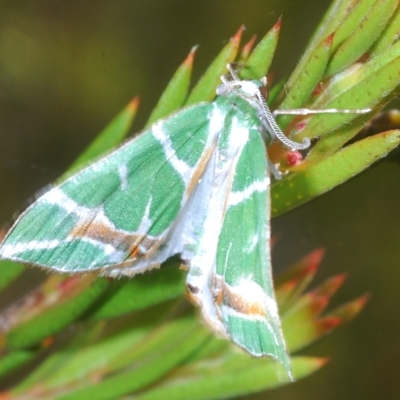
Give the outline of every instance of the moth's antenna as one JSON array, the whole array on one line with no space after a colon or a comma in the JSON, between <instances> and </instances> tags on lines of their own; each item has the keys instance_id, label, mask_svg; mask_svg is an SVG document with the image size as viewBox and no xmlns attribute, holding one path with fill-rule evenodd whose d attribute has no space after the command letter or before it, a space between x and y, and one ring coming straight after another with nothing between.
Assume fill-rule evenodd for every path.
<instances>
[{"instance_id":1,"label":"moth's antenna","mask_svg":"<svg viewBox=\"0 0 400 400\"><path fill-rule=\"evenodd\" d=\"M270 133L273 138L280 141L287 147L293 150L302 150L308 148L310 145L310 140L306 138L300 143L293 141L286 137L284 133L280 129L276 122L273 114L269 108L264 97L259 89L256 85L252 85L252 95L256 96L257 99L262 108L264 115L261 116L261 120L264 125L266 130ZM216 91L217 95L223 95L232 90L233 87L238 86L243 86L244 82L248 82L241 80L236 71L233 63L228 63L227 68L230 73L221 77L223 84L218 87ZM261 81L264 86L266 85L266 78Z\"/></svg>"},{"instance_id":2,"label":"moth's antenna","mask_svg":"<svg viewBox=\"0 0 400 400\"><path fill-rule=\"evenodd\" d=\"M269 126L266 127L268 131L272 134L283 144L287 147L293 150L304 150L310 146L310 139L304 138L302 144L291 140L283 133L279 127L276 122L273 114L269 108L263 96L259 90L256 94L258 100L262 106L264 113L265 119L261 119Z\"/></svg>"},{"instance_id":3,"label":"moth's antenna","mask_svg":"<svg viewBox=\"0 0 400 400\"><path fill-rule=\"evenodd\" d=\"M312 109L303 108L299 109L285 110L275 110L271 113L274 115L300 115L323 114L335 114L339 113L348 114L364 114L373 111L371 108L361 109L335 109L337 108L316 110Z\"/></svg>"}]
</instances>

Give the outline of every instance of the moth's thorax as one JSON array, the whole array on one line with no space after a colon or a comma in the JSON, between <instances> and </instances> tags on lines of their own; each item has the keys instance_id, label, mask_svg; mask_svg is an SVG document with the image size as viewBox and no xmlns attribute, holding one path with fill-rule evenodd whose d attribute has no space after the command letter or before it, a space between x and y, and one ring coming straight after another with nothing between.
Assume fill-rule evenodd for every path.
<instances>
[{"instance_id":1,"label":"moth's thorax","mask_svg":"<svg viewBox=\"0 0 400 400\"><path fill-rule=\"evenodd\" d=\"M240 81L227 81L222 84L217 88L216 93L220 98L232 99L232 103L236 104L238 98L242 99L248 103L255 111L256 109L256 114L250 113L253 115L257 115L257 119L261 118L264 114L264 110L263 105L260 101L260 89L264 86L262 82L257 80L244 80Z\"/></svg>"}]
</instances>

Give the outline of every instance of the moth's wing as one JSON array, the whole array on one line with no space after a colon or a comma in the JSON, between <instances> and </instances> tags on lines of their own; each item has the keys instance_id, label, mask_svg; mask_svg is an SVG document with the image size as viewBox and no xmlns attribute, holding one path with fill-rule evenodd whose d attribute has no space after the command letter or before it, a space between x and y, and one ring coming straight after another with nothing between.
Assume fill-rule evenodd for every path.
<instances>
[{"instance_id":1,"label":"moth's wing","mask_svg":"<svg viewBox=\"0 0 400 400\"><path fill-rule=\"evenodd\" d=\"M42 196L20 216L6 237L0 248L0 257L68 272L86 271L105 268L102 273L116 275L120 272L129 275L159 264L174 253L182 251L183 243L169 243L166 250L160 253L160 248L164 247L170 231L207 164L221 121L210 118L210 104L200 104L182 111L154 125L149 129L113 152L74 175ZM174 235L173 240L178 240Z\"/></svg>"},{"instance_id":2,"label":"moth's wing","mask_svg":"<svg viewBox=\"0 0 400 400\"><path fill-rule=\"evenodd\" d=\"M281 327L273 286L270 253L270 227L269 223L270 207L270 187L266 154L266 150L258 131L250 128L249 139L243 148L235 168L234 175L228 196L225 216L219 238L216 259L216 272L211 281L217 313L232 340L255 357L270 356L281 362L290 375L291 368Z\"/></svg>"}]
</instances>

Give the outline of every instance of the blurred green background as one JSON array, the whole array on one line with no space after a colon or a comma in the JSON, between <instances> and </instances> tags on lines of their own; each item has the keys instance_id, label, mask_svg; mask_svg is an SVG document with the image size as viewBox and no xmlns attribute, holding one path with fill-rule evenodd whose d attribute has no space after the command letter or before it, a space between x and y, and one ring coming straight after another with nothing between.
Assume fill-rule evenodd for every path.
<instances>
[{"instance_id":1,"label":"blurred green background","mask_svg":"<svg viewBox=\"0 0 400 400\"><path fill-rule=\"evenodd\" d=\"M280 40L272 68L276 81L290 74L309 38L329 4L328 0L309 1L259 0L216 0L56 1L52 0L24 1L0 1L0 223L5 222L38 190L58 177L106 124L135 95L141 95L141 105L134 131L140 130L166 84L193 45L200 45L196 57L194 77L198 78L203 70L243 22L246 26L245 40L256 34L261 38L283 14L283 23ZM400 214L399 201L400 165L392 160L384 161L330 193L273 221L273 233L281 236L273 252L275 270L280 269L318 247L324 247L327 253L318 276L318 281L344 271L349 273L348 281L335 300L337 305L367 292L373 295L364 312L351 324L309 350L308 354L331 357L331 362L319 372L307 379L278 390L250 398L311 400L400 398L400 375L398 364L400 357ZM41 270L31 269L29 283L44 276Z\"/></svg>"}]
</instances>

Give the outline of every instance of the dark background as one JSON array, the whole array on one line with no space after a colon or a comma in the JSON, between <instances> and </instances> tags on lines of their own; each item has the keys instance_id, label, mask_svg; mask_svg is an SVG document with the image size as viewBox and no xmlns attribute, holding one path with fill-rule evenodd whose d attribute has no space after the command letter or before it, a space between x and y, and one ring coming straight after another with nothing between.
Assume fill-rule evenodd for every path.
<instances>
[{"instance_id":1,"label":"dark background","mask_svg":"<svg viewBox=\"0 0 400 400\"><path fill-rule=\"evenodd\" d=\"M326 0L309 1L257 0L207 0L53 1L0 1L0 223L6 222L20 206L39 189L59 176L94 137L134 95L140 94L142 102L134 131L140 130L172 74L194 44L200 45L196 58L194 78L198 78L203 70L243 22L246 26L245 40L255 33L261 38L283 14L283 23L280 40L272 69L277 80L289 75L317 24L331 2ZM331 362L313 376L257 398L309 400L400 399L400 342L399 338L400 270L400 224L399 195L400 165L392 160L385 160L333 191L273 221L273 231L281 236L273 252L275 269L283 268L317 247L324 247L327 252L316 281L346 271L349 275L346 284L333 301L337 305L367 292L373 295L366 308L354 322L308 350L307 354L331 358ZM41 271L32 269L31 273L40 276Z\"/></svg>"}]
</instances>

